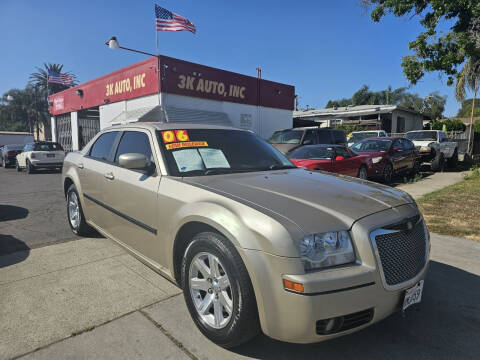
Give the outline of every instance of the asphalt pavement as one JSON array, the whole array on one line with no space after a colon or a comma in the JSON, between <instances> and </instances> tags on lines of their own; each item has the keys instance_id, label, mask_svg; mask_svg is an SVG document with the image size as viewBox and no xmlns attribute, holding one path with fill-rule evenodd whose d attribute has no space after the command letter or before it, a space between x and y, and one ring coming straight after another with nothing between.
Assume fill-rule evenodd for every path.
<instances>
[{"instance_id":1,"label":"asphalt pavement","mask_svg":"<svg viewBox=\"0 0 480 360\"><path fill-rule=\"evenodd\" d=\"M65 201L62 189L60 173L52 171L42 171L29 175L24 171L19 173L13 168L6 168L0 167L0 254L6 254L21 250L26 250L48 245L79 239L71 231L67 222Z\"/></svg>"}]
</instances>

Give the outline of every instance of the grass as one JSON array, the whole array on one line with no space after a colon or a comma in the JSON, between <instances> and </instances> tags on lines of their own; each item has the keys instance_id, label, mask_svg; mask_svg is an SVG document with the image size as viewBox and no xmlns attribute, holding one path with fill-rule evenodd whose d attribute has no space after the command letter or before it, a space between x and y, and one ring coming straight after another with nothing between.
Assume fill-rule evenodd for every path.
<instances>
[{"instance_id":1,"label":"grass","mask_svg":"<svg viewBox=\"0 0 480 360\"><path fill-rule=\"evenodd\" d=\"M442 234L463 237L474 240L480 241L480 168L476 167L466 176L464 180L458 183L447 187L441 190L427 194L418 200L418 204L424 216L430 231Z\"/></svg>"}]
</instances>

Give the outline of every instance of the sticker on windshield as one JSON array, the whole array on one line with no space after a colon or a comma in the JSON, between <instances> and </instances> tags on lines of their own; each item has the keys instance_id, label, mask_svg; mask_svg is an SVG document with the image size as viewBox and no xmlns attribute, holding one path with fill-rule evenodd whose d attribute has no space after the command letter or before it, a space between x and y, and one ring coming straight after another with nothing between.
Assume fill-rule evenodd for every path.
<instances>
[{"instance_id":1,"label":"sticker on windshield","mask_svg":"<svg viewBox=\"0 0 480 360\"><path fill-rule=\"evenodd\" d=\"M202 159L200 155L196 149L183 149L185 150L175 151L172 153L177 165L180 172L186 172L198 170L205 170L204 164Z\"/></svg>"},{"instance_id":2,"label":"sticker on windshield","mask_svg":"<svg viewBox=\"0 0 480 360\"><path fill-rule=\"evenodd\" d=\"M230 168L230 165L224 154L222 150L216 149L198 149L203 160L206 168Z\"/></svg>"},{"instance_id":3,"label":"sticker on windshield","mask_svg":"<svg viewBox=\"0 0 480 360\"><path fill-rule=\"evenodd\" d=\"M176 138L179 142L183 142L190 141L187 130L175 130L175 134Z\"/></svg>"},{"instance_id":4,"label":"sticker on windshield","mask_svg":"<svg viewBox=\"0 0 480 360\"><path fill-rule=\"evenodd\" d=\"M170 143L179 142L186 142L190 141L190 139L187 130L179 129L181 130L170 130L162 131L161 133L163 142L166 144Z\"/></svg>"},{"instance_id":5,"label":"sticker on windshield","mask_svg":"<svg viewBox=\"0 0 480 360\"><path fill-rule=\"evenodd\" d=\"M192 147L208 147L208 143L205 141L189 141L187 142L179 142L166 144L165 146L167 150L177 149L181 148Z\"/></svg>"}]
</instances>

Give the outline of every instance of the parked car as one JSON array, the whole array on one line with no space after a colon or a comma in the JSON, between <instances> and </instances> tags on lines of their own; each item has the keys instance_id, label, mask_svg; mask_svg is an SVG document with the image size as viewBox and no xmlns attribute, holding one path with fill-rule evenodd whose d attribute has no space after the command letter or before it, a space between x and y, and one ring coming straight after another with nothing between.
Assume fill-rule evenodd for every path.
<instances>
[{"instance_id":1,"label":"parked car","mask_svg":"<svg viewBox=\"0 0 480 360\"><path fill-rule=\"evenodd\" d=\"M351 133L347 135L347 143L348 147L350 147L356 143L360 141L369 138L386 137L389 135L383 130L372 130L368 131L361 131L351 132Z\"/></svg>"},{"instance_id":2,"label":"parked car","mask_svg":"<svg viewBox=\"0 0 480 360\"><path fill-rule=\"evenodd\" d=\"M1 161L1 165L6 168L11 165L14 166L16 161L16 156L23 151L24 145L22 144L14 144L10 145L4 145L0 151Z\"/></svg>"},{"instance_id":3,"label":"parked car","mask_svg":"<svg viewBox=\"0 0 480 360\"><path fill-rule=\"evenodd\" d=\"M406 138L412 141L419 152L421 156L421 161L431 163L431 167L432 171L438 171L442 170L446 160L448 166L452 168L456 167L458 163L458 144L452 141L448 141L446 134L442 131L436 130L420 130L418 131L410 131L405 134L405 138Z\"/></svg>"},{"instance_id":4,"label":"parked car","mask_svg":"<svg viewBox=\"0 0 480 360\"><path fill-rule=\"evenodd\" d=\"M367 155L371 158L371 165L368 169L368 174L369 178L373 178L380 179L387 183L391 181L393 176L403 173L407 173L412 175L417 173L420 169L420 159L417 151L413 143L409 140L403 138L389 137L383 137L379 138L372 138L361 141L350 147L355 153Z\"/></svg>"},{"instance_id":5,"label":"parked car","mask_svg":"<svg viewBox=\"0 0 480 360\"><path fill-rule=\"evenodd\" d=\"M55 142L42 141L38 141L26 144L22 152L16 156L16 167L17 171L20 171L25 168L29 175L39 169L61 169L63 165L63 161L65 156L65 153L61 145Z\"/></svg>"},{"instance_id":6,"label":"parked car","mask_svg":"<svg viewBox=\"0 0 480 360\"><path fill-rule=\"evenodd\" d=\"M347 141L345 135L342 131L330 129L325 129L317 127L301 127L297 128L275 131L268 141L278 150L283 153L289 152L303 145L324 144L339 144L346 145Z\"/></svg>"},{"instance_id":7,"label":"parked car","mask_svg":"<svg viewBox=\"0 0 480 360\"><path fill-rule=\"evenodd\" d=\"M133 123L108 128L98 133L81 151L67 154L62 171L62 180L67 202L68 221L74 233L87 236L91 226L123 246L148 265L182 288L187 307L196 325L204 335L221 346L232 347L251 339L262 329L266 335L279 340L298 343L311 343L351 333L374 323L420 300L429 259L429 235L421 214L412 197L400 190L351 178L298 168L266 142L249 131L211 125L163 123Z\"/></svg>"},{"instance_id":8,"label":"parked car","mask_svg":"<svg viewBox=\"0 0 480 360\"><path fill-rule=\"evenodd\" d=\"M296 149L287 155L292 162L299 167L303 167L314 170L320 170L366 179L368 178L368 157L356 154L346 147L342 145L307 145Z\"/></svg>"}]
</instances>

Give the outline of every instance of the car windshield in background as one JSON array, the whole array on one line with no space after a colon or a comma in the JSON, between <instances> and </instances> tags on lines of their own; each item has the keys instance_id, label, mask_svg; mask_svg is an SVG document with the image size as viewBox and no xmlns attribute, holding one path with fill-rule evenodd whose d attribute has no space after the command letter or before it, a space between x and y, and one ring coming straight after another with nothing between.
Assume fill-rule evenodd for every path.
<instances>
[{"instance_id":1,"label":"car windshield in background","mask_svg":"<svg viewBox=\"0 0 480 360\"><path fill-rule=\"evenodd\" d=\"M34 151L63 151L63 149L61 145L57 143L36 143L34 147Z\"/></svg>"},{"instance_id":2,"label":"car windshield in background","mask_svg":"<svg viewBox=\"0 0 480 360\"><path fill-rule=\"evenodd\" d=\"M295 130L281 130L283 131L278 131L274 133L268 141L273 144L299 144L303 135L303 131Z\"/></svg>"},{"instance_id":3,"label":"car windshield in background","mask_svg":"<svg viewBox=\"0 0 480 360\"><path fill-rule=\"evenodd\" d=\"M359 152L372 152L387 151L390 147L393 141L389 140L364 140L362 141L357 143L351 147L354 151Z\"/></svg>"},{"instance_id":4,"label":"car windshield in background","mask_svg":"<svg viewBox=\"0 0 480 360\"><path fill-rule=\"evenodd\" d=\"M295 150L289 155L290 158L295 159L302 159L323 160L329 160L333 159L334 152L332 147L310 147L302 147Z\"/></svg>"},{"instance_id":5,"label":"car windshield in background","mask_svg":"<svg viewBox=\"0 0 480 360\"><path fill-rule=\"evenodd\" d=\"M252 133L240 130L208 129L189 129L187 130L172 130L158 131L158 140L163 147L168 168L171 175L176 176L199 176L234 173L273 170L296 168L291 162L269 144Z\"/></svg>"},{"instance_id":6,"label":"car windshield in background","mask_svg":"<svg viewBox=\"0 0 480 360\"><path fill-rule=\"evenodd\" d=\"M437 132L435 131L420 131L416 132L411 132L406 134L405 137L406 138L413 141L413 140L430 141L436 141L437 139Z\"/></svg>"},{"instance_id":7,"label":"car windshield in background","mask_svg":"<svg viewBox=\"0 0 480 360\"><path fill-rule=\"evenodd\" d=\"M356 142L369 138L376 137L378 136L377 133L373 132L369 132L367 133L356 133L352 134L352 136L351 141Z\"/></svg>"},{"instance_id":8,"label":"car windshield in background","mask_svg":"<svg viewBox=\"0 0 480 360\"><path fill-rule=\"evenodd\" d=\"M22 150L24 147L24 145L20 144L13 144L15 145L10 145L4 146L4 150L6 151L11 150Z\"/></svg>"}]
</instances>

